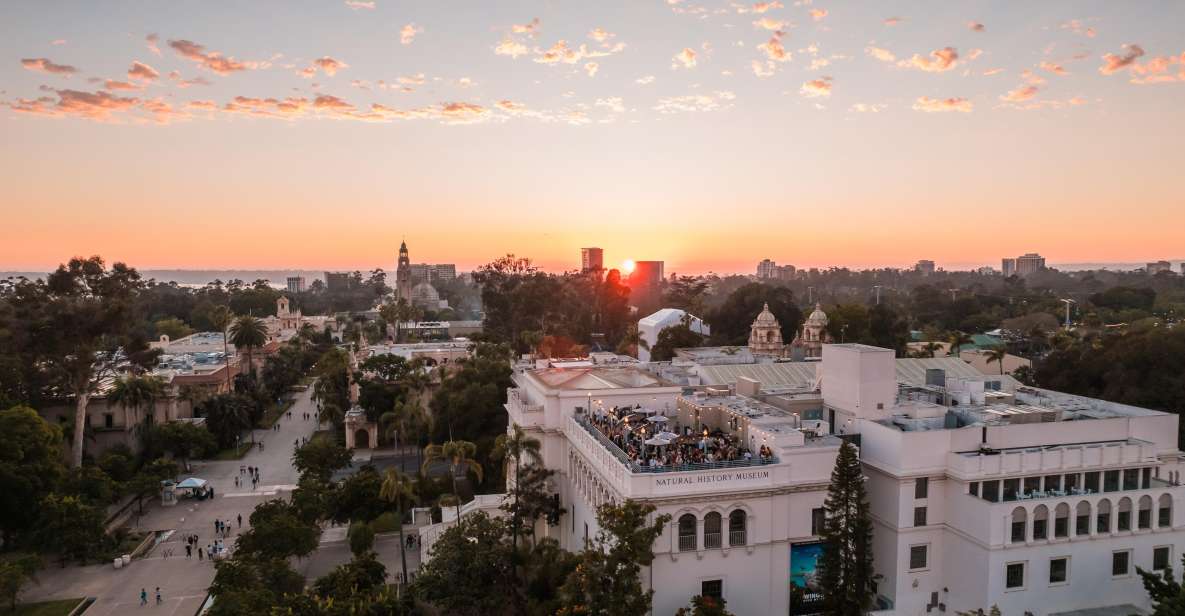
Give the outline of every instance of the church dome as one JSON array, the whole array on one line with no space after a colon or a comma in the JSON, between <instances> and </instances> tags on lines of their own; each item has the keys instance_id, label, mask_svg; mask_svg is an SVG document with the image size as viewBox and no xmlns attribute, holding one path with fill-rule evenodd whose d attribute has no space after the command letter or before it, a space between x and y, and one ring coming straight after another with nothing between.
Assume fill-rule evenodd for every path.
<instances>
[{"instance_id":1,"label":"church dome","mask_svg":"<svg viewBox=\"0 0 1185 616\"><path fill-rule=\"evenodd\" d=\"M413 301L420 302L438 302L440 298L438 293L430 283L422 282L413 287L411 294Z\"/></svg>"},{"instance_id":2,"label":"church dome","mask_svg":"<svg viewBox=\"0 0 1185 616\"><path fill-rule=\"evenodd\" d=\"M753 325L758 326L779 326L776 318L769 309L768 303L765 303L761 312L756 318Z\"/></svg>"},{"instance_id":3,"label":"church dome","mask_svg":"<svg viewBox=\"0 0 1185 616\"><path fill-rule=\"evenodd\" d=\"M825 312L822 311L821 304L816 303L815 310L807 317L807 323L822 326L826 326L829 320Z\"/></svg>"}]
</instances>

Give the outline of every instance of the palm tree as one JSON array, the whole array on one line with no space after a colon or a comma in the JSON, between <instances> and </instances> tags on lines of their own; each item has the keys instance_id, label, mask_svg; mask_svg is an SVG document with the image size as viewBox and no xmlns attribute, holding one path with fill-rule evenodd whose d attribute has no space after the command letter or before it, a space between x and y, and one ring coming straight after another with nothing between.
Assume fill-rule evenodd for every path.
<instances>
[{"instance_id":1,"label":"palm tree","mask_svg":"<svg viewBox=\"0 0 1185 616\"><path fill-rule=\"evenodd\" d=\"M630 354L631 350L635 356L638 348L645 349L650 349L649 343L644 339L639 331L636 323L632 323L627 330L617 348L617 352L623 354Z\"/></svg>"},{"instance_id":2,"label":"palm tree","mask_svg":"<svg viewBox=\"0 0 1185 616\"><path fill-rule=\"evenodd\" d=\"M961 350L961 347L973 343L973 339L970 335L960 331L954 331L949 335L948 340L950 346L950 350L949 354L958 357Z\"/></svg>"},{"instance_id":3,"label":"palm tree","mask_svg":"<svg viewBox=\"0 0 1185 616\"><path fill-rule=\"evenodd\" d=\"M924 356L929 358L933 358L936 352L942 349L940 344L936 342L930 341L922 345L921 348Z\"/></svg>"},{"instance_id":4,"label":"palm tree","mask_svg":"<svg viewBox=\"0 0 1185 616\"><path fill-rule=\"evenodd\" d=\"M406 474L393 467L387 469L379 493L380 498L388 503L395 505L398 512L398 521L401 562L403 577L403 585L408 583L408 572L406 558L403 522L406 502L416 500L414 481Z\"/></svg>"},{"instance_id":5,"label":"palm tree","mask_svg":"<svg viewBox=\"0 0 1185 616\"><path fill-rule=\"evenodd\" d=\"M513 424L510 433L500 435L497 439L492 457L503 460L506 467L507 483L513 478L517 482L525 457L529 463L542 464L541 447L539 440L527 435L519 425ZM514 510L515 514L512 520L512 545L517 546L517 538L521 524L517 505ZM516 488L513 492L516 506L518 499L518 491Z\"/></svg>"},{"instance_id":6,"label":"palm tree","mask_svg":"<svg viewBox=\"0 0 1185 616\"><path fill-rule=\"evenodd\" d=\"M1000 375L1004 375L1003 361L1008 354L1007 349L1004 345L998 345L988 350L986 354L986 360L988 364L995 362L999 364Z\"/></svg>"},{"instance_id":7,"label":"palm tree","mask_svg":"<svg viewBox=\"0 0 1185 616\"><path fill-rule=\"evenodd\" d=\"M267 343L268 337L268 330L263 321L250 315L244 315L237 318L229 330L231 340L238 350L246 354L249 374L254 375L253 351Z\"/></svg>"},{"instance_id":8,"label":"palm tree","mask_svg":"<svg viewBox=\"0 0 1185 616\"><path fill-rule=\"evenodd\" d=\"M394 405L392 410L385 413L380 417L379 422L383 427L385 436L389 438L394 434L397 446L406 443L408 438L419 435L426 423L427 419L419 403L410 401L402 402L397 401Z\"/></svg>"},{"instance_id":9,"label":"palm tree","mask_svg":"<svg viewBox=\"0 0 1185 616\"><path fill-rule=\"evenodd\" d=\"M457 519L459 524L461 514L461 501L457 487L457 471L467 472L472 470L480 482L483 477L483 466L472 457L476 455L477 448L474 443L462 440L450 440L441 445L431 444L424 449L424 461L422 467L422 471L426 476L428 467L434 462L443 461L448 463L453 488L453 492L456 499Z\"/></svg>"},{"instance_id":10,"label":"palm tree","mask_svg":"<svg viewBox=\"0 0 1185 616\"><path fill-rule=\"evenodd\" d=\"M144 376L130 375L121 379L117 379L107 396L108 404L117 404L123 407L125 414L125 427L131 427L132 423L128 412L130 408L139 411L142 407L149 407L149 412L145 415L143 420L145 424L150 423L153 416L156 401L165 395L164 383L160 378L153 376Z\"/></svg>"},{"instance_id":11,"label":"palm tree","mask_svg":"<svg viewBox=\"0 0 1185 616\"><path fill-rule=\"evenodd\" d=\"M209 316L211 323L222 333L224 346L224 357L228 391L233 391L233 387L230 373L227 331L233 318L233 314L227 306L219 305L212 310Z\"/></svg>"}]
</instances>

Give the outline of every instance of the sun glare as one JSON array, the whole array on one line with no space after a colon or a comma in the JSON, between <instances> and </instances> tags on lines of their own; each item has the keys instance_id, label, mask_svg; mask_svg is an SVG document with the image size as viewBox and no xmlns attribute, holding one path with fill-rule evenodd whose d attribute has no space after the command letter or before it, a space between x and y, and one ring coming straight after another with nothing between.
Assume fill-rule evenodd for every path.
<instances>
[{"instance_id":1,"label":"sun glare","mask_svg":"<svg viewBox=\"0 0 1185 616\"><path fill-rule=\"evenodd\" d=\"M622 265L622 269L623 273L629 274L633 272L635 268L635 261L631 259L626 259Z\"/></svg>"}]
</instances>

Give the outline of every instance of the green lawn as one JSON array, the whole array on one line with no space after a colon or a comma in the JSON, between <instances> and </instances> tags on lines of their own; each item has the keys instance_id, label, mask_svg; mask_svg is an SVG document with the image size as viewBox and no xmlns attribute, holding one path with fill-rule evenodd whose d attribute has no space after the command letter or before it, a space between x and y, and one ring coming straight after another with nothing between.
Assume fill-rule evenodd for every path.
<instances>
[{"instance_id":1,"label":"green lawn","mask_svg":"<svg viewBox=\"0 0 1185 616\"><path fill-rule=\"evenodd\" d=\"M8 606L0 607L0 615L7 616L13 615L18 616L64 616L70 613L82 600L81 598L75 598L34 603L18 604L15 611L9 611Z\"/></svg>"},{"instance_id":2,"label":"green lawn","mask_svg":"<svg viewBox=\"0 0 1185 616\"><path fill-rule=\"evenodd\" d=\"M269 406L260 422L260 428L272 428L277 421L291 408L295 401L294 399L286 399L278 404L274 404Z\"/></svg>"}]
</instances>

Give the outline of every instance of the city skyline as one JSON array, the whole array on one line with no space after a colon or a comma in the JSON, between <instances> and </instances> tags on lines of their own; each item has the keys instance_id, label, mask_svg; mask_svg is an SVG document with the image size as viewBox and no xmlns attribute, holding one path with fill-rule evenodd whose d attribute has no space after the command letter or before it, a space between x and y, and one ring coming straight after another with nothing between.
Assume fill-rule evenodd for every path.
<instances>
[{"instance_id":1,"label":"city skyline","mask_svg":"<svg viewBox=\"0 0 1185 616\"><path fill-rule=\"evenodd\" d=\"M519 3L494 7L409 5L378 0L301 6L256 4L227 11L132 2L106 7L4 5L0 18L15 26L0 44L0 110L6 138L0 156L5 224L16 232L0 248L0 270L48 269L76 254L98 254L145 268L345 268L391 263L400 236L410 229L424 261L450 260L467 270L507 253L530 257L547 270L573 269L579 246L604 247L608 266L660 258L673 272L747 272L763 257L803 267L909 265L922 258L953 266L998 265L1002 255L1039 251L1053 263L1145 261L1181 257L1182 225L1145 223L1179 218L1182 124L1175 121L1185 74L1184 5L1157 5L1155 15L1113 4L1045 4L1017 15L983 2L955 6L851 7L785 2L737 3L688 0L575 8ZM68 168L72 182L55 179Z\"/></svg>"}]
</instances>

